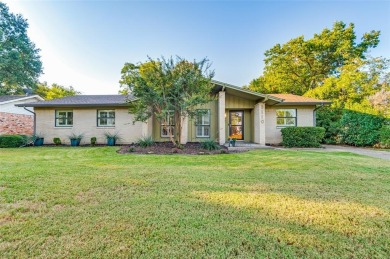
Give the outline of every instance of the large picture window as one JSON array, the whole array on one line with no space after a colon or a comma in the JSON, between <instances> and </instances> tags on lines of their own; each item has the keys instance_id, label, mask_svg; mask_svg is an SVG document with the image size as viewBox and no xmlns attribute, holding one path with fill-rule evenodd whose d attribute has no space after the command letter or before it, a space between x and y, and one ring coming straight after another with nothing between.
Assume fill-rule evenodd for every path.
<instances>
[{"instance_id":1,"label":"large picture window","mask_svg":"<svg viewBox=\"0 0 390 259\"><path fill-rule=\"evenodd\" d=\"M115 110L98 110L97 115L97 126L100 127L111 127L115 126Z\"/></svg>"},{"instance_id":2,"label":"large picture window","mask_svg":"<svg viewBox=\"0 0 390 259\"><path fill-rule=\"evenodd\" d=\"M196 118L196 137L202 137L206 138L210 137L210 110L199 110L199 113Z\"/></svg>"},{"instance_id":3,"label":"large picture window","mask_svg":"<svg viewBox=\"0 0 390 259\"><path fill-rule=\"evenodd\" d=\"M55 126L58 127L69 127L73 126L73 111L71 110L56 110L55 113Z\"/></svg>"},{"instance_id":4,"label":"large picture window","mask_svg":"<svg viewBox=\"0 0 390 259\"><path fill-rule=\"evenodd\" d=\"M283 127L296 126L297 122L296 109L278 109L276 110L277 118L277 127Z\"/></svg>"},{"instance_id":5,"label":"large picture window","mask_svg":"<svg viewBox=\"0 0 390 259\"><path fill-rule=\"evenodd\" d=\"M161 137L170 137L171 134L174 135L174 128L175 124L174 117L174 113L175 112L171 111L169 113L168 111L166 118L161 121Z\"/></svg>"}]
</instances>

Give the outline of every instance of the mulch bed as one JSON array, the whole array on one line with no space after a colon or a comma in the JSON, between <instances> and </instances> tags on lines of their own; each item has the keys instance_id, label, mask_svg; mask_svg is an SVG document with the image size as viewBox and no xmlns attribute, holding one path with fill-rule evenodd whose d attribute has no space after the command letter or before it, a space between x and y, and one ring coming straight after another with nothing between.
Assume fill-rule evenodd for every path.
<instances>
[{"instance_id":1,"label":"mulch bed","mask_svg":"<svg viewBox=\"0 0 390 259\"><path fill-rule=\"evenodd\" d=\"M211 151L204 149L202 149L200 143L188 143L184 145L182 149L174 147L173 143L169 142L159 142L149 147L143 148L137 145L122 146L117 152L121 154L177 154L200 155L224 154L230 153L225 146L220 146L220 149Z\"/></svg>"}]
</instances>

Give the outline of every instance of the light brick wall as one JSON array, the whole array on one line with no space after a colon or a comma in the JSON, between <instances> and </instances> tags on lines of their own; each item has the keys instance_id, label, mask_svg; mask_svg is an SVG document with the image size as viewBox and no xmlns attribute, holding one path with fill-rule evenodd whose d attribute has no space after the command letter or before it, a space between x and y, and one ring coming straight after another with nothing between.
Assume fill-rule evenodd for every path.
<instances>
[{"instance_id":1,"label":"light brick wall","mask_svg":"<svg viewBox=\"0 0 390 259\"><path fill-rule=\"evenodd\" d=\"M31 115L26 115L0 112L0 134L15 134L32 135L33 133L33 116Z\"/></svg>"},{"instance_id":2,"label":"light brick wall","mask_svg":"<svg viewBox=\"0 0 390 259\"><path fill-rule=\"evenodd\" d=\"M316 106L280 106L266 106L265 118L267 119L265 121L266 125L265 129L266 135L266 143L274 144L278 144L282 142L281 128L278 128L276 124L276 109L297 109L297 126L314 126L314 119L313 112Z\"/></svg>"},{"instance_id":3,"label":"light brick wall","mask_svg":"<svg viewBox=\"0 0 390 259\"><path fill-rule=\"evenodd\" d=\"M106 139L103 134L107 132L111 133L118 132L121 138L117 143L120 144L127 144L135 142L144 135L141 134L149 135L145 130L145 126L140 122L132 123L133 119L133 115L129 114L127 108L107 107L103 109L111 109L115 110L115 127L97 127L97 110L100 108L76 108L58 109L61 110L73 110L73 126L69 127L55 127L55 108L35 108L36 113L37 133L41 135L45 138L45 144L52 144L55 137L60 138L63 144L69 144L70 142L68 136L73 133L78 134L83 134L84 136L81 141L81 145L90 144L90 137L97 137L97 144L106 144Z\"/></svg>"}]
</instances>

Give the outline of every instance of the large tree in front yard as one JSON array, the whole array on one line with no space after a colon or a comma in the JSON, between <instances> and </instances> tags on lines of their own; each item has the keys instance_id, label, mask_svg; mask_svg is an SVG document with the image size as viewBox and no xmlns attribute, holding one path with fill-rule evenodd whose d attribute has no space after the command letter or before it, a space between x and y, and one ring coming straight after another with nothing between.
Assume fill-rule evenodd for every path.
<instances>
[{"instance_id":1,"label":"large tree in front yard","mask_svg":"<svg viewBox=\"0 0 390 259\"><path fill-rule=\"evenodd\" d=\"M120 82L125 92L131 93L137 100L130 103L130 112L134 114L134 121L146 121L153 116L160 120L170 139L176 146L180 145L182 137L181 134L183 123L186 118L194 118L200 111L196 109L201 105L210 102L213 98L210 93L212 86L212 79L214 75L214 71L210 70L210 64L208 60L204 59L200 61L191 61L178 57L176 59L172 58L167 59L163 58L154 60L150 58L147 62L138 64L126 63L122 69L122 74Z\"/></svg>"},{"instance_id":2,"label":"large tree in front yard","mask_svg":"<svg viewBox=\"0 0 390 259\"><path fill-rule=\"evenodd\" d=\"M0 95L11 94L19 94L23 93L23 88L35 89L38 78L42 72L42 65L39 54L39 50L29 38L27 34L28 24L26 19L21 16L22 15L10 13L8 8L4 3L0 2Z\"/></svg>"}]
</instances>

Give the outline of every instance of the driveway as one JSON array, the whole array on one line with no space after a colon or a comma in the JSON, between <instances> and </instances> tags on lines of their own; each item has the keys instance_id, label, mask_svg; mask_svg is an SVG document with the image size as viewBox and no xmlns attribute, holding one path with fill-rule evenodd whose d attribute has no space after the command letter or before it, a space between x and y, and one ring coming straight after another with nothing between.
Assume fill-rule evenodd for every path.
<instances>
[{"instance_id":1,"label":"driveway","mask_svg":"<svg viewBox=\"0 0 390 259\"><path fill-rule=\"evenodd\" d=\"M367 148L362 148L349 146L327 145L321 145L325 148L324 149L318 148L277 148L275 149L290 150L305 150L323 152L349 152L361 155L363 155L381 159L390 160L390 151L378 150Z\"/></svg>"},{"instance_id":2,"label":"driveway","mask_svg":"<svg viewBox=\"0 0 390 259\"><path fill-rule=\"evenodd\" d=\"M385 151L372 149L366 148L350 147L346 146L328 145L322 145L324 146L326 151L334 151L349 152L358 154L363 155L370 156L375 158L379 158L383 159L390 160L390 151Z\"/></svg>"}]
</instances>

